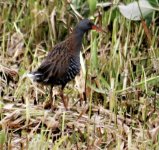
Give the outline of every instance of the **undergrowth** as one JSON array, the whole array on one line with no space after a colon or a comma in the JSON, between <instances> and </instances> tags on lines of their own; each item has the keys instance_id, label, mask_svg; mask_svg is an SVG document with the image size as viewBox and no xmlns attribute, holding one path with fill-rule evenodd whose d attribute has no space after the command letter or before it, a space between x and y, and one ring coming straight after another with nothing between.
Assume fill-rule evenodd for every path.
<instances>
[{"instance_id":1,"label":"undergrowth","mask_svg":"<svg viewBox=\"0 0 159 150\"><path fill-rule=\"evenodd\" d=\"M67 0L61 1L56 0L52 1L35 1L31 0L25 1L18 0L6 1L1 0L0 5L0 76L0 86L0 110L1 116L0 149L69 149L133 149L158 149L159 145L158 139L159 125L159 121L158 117L159 113L159 99L158 94L159 88L158 84L159 78L159 52L158 27L155 22L157 13L153 13L148 24L145 19L143 22L135 22L125 19L118 11L111 8L107 10L94 7L96 1L79 1L75 0L71 1ZM83 47L81 55L81 74L73 81L69 83L65 89L64 94L69 100L69 110L65 110L58 92L58 88L54 87L54 96L56 108L54 112L43 109L43 102L49 98L47 87L39 85L24 77L25 74L36 69L43 59L55 44L63 40L72 30L78 21L83 18L91 18L94 23L102 27L105 32L99 33L92 31L87 34L83 40ZM145 28L149 30L149 35L145 32Z\"/></svg>"}]
</instances>

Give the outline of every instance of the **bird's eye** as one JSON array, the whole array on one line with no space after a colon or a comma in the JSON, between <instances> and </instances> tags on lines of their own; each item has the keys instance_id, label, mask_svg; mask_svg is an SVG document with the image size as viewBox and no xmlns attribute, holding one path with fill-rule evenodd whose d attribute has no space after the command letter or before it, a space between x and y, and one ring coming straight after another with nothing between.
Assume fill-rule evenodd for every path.
<instances>
[{"instance_id":1,"label":"bird's eye","mask_svg":"<svg viewBox=\"0 0 159 150\"><path fill-rule=\"evenodd\" d=\"M88 26L92 26L94 24L92 22L88 22Z\"/></svg>"}]
</instances>

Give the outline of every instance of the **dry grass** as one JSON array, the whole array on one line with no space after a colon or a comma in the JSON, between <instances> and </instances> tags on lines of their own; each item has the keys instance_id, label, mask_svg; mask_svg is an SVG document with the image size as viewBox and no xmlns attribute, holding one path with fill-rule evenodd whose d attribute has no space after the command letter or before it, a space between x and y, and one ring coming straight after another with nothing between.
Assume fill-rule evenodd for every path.
<instances>
[{"instance_id":1,"label":"dry grass","mask_svg":"<svg viewBox=\"0 0 159 150\"><path fill-rule=\"evenodd\" d=\"M159 129L159 104L158 87L159 75L159 60L158 62L159 53L158 26L153 22L158 13L153 14L149 24L144 22L132 22L126 19L116 10L110 9L105 11L100 8L93 9L95 4L91 4L92 1L79 1L75 0L70 3L67 1L60 1L56 0L52 1L24 1L19 0L7 1L0 1L0 68L0 95L0 111L1 115L0 128L0 149L36 149L40 150L47 149L61 149L75 150L86 149L91 150L106 149L110 150L115 149L127 149L131 150L140 149L159 149L158 137ZM95 23L102 27L108 33L97 33L93 31L85 36L83 43L83 49L82 53L86 67L83 64L81 75L77 77L75 81L68 84L64 91L65 95L69 99L68 110L66 111L58 94L58 89L54 89L55 100L56 107L54 112L43 109L43 102L48 99L48 88L33 83L28 79L23 77L24 74L35 69L53 46L64 39L66 35L70 33L78 19L83 18L93 17ZM87 100L83 101L86 94ZM86 75L86 85L85 79L84 75Z\"/></svg>"}]
</instances>

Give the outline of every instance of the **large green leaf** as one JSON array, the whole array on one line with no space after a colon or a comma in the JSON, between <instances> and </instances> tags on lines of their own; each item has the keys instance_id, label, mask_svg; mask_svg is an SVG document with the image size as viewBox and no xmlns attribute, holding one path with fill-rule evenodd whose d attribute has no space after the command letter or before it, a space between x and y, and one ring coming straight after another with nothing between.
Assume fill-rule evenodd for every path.
<instances>
[{"instance_id":1,"label":"large green leaf","mask_svg":"<svg viewBox=\"0 0 159 150\"><path fill-rule=\"evenodd\" d=\"M156 4L156 7L154 7L150 4L148 0L140 0L138 1L139 2L135 1L127 5L121 4L118 5L118 7L122 15L128 19L133 20L141 20L142 17L146 17L149 14L156 10L159 11L159 6L158 8Z\"/></svg>"}]
</instances>

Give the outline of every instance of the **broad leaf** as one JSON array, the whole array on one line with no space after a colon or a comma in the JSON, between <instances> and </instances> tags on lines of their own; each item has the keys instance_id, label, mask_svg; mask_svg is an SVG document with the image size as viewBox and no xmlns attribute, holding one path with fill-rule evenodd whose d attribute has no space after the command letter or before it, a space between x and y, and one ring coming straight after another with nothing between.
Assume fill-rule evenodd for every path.
<instances>
[{"instance_id":1,"label":"broad leaf","mask_svg":"<svg viewBox=\"0 0 159 150\"><path fill-rule=\"evenodd\" d=\"M127 5L121 4L118 5L118 7L123 16L127 18L127 19L134 20L141 20L141 18L146 16L155 10L159 10L159 8L154 7L146 0L141 0L137 2L137 1L131 3Z\"/></svg>"}]
</instances>

